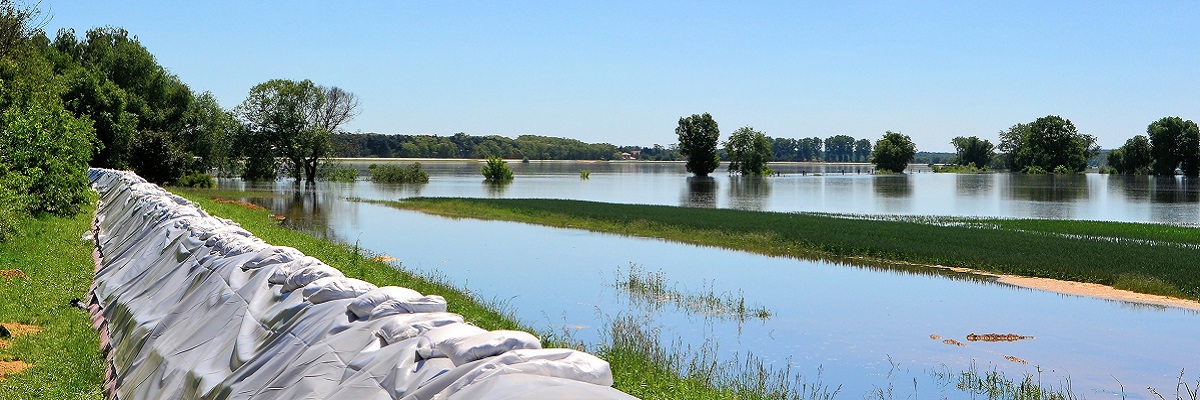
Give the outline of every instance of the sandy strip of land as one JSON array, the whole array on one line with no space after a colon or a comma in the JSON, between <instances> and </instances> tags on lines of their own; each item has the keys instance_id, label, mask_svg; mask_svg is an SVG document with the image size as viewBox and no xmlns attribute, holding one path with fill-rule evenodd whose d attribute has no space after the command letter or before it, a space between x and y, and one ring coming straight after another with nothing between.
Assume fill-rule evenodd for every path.
<instances>
[{"instance_id":1,"label":"sandy strip of land","mask_svg":"<svg viewBox=\"0 0 1200 400\"><path fill-rule=\"evenodd\" d=\"M949 267L941 267L950 270L994 277L998 282L1031 289L1047 291L1071 295L1084 296L1137 303L1181 308L1200 311L1200 302L1191 300L1158 295L1147 294L1114 288L1106 285L1042 278L997 274L965 268Z\"/></svg>"},{"instance_id":2,"label":"sandy strip of land","mask_svg":"<svg viewBox=\"0 0 1200 400\"><path fill-rule=\"evenodd\" d=\"M1000 275L997 280L1002 283L1011 284L1017 286L1072 295L1086 296L1139 303L1184 308L1200 311L1200 302L1189 300L1158 295L1146 294L1119 289L1099 284L1057 280L1044 278L1039 278L1004 275Z\"/></svg>"}]
</instances>

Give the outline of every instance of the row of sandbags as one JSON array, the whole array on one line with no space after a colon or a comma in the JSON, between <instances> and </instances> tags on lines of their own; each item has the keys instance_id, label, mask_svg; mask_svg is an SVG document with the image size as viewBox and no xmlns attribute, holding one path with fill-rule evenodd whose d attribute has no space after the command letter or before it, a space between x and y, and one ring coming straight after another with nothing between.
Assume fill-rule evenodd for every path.
<instances>
[{"instance_id":1,"label":"row of sandbags","mask_svg":"<svg viewBox=\"0 0 1200 400\"><path fill-rule=\"evenodd\" d=\"M586 353L568 349L542 349L539 339L528 333L516 331L487 331L464 321L462 316L447 312L444 298L398 287L378 287L368 282L346 277L339 271L292 248L268 245L231 221L211 216L185 199L169 193L130 172L92 169L89 180L100 195L93 236L97 244L97 267L91 307L109 359L110 396L125 400L177 398L236 399L405 399L632 398L610 387L613 379L607 362Z\"/></svg>"}]
</instances>

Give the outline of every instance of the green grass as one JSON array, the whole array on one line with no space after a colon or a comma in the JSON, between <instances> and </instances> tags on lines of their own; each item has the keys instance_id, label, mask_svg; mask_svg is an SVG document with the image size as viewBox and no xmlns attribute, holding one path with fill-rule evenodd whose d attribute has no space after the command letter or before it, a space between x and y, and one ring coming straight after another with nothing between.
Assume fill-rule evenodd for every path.
<instances>
[{"instance_id":1,"label":"green grass","mask_svg":"<svg viewBox=\"0 0 1200 400\"><path fill-rule=\"evenodd\" d=\"M699 290L680 289L678 284L668 284L667 278L662 270L651 272L631 262L629 268L623 272L618 269L613 286L628 294L631 302L645 308L649 311L660 312L663 306L669 304L690 314L723 319L731 319L741 322L751 319L768 320L773 314L770 310L760 305L747 306L744 295L740 290L736 293L730 292L716 292L711 283Z\"/></svg>"},{"instance_id":2,"label":"green grass","mask_svg":"<svg viewBox=\"0 0 1200 400\"><path fill-rule=\"evenodd\" d=\"M0 399L101 399L103 366L97 334L92 329L87 312L68 304L73 299L85 299L93 278L92 242L81 240L81 236L89 230L94 207L85 206L78 215L71 217L41 217L22 221L16 228L16 234L7 241L0 243L0 269L21 269L28 278L0 279L0 322L13 322L41 326L41 333L15 339L10 348L0 350L0 361L22 360L35 366L23 372L10 376L0 384Z\"/></svg>"},{"instance_id":3,"label":"green grass","mask_svg":"<svg viewBox=\"0 0 1200 400\"><path fill-rule=\"evenodd\" d=\"M879 217L688 208L665 206L614 204L571 200L515 199L412 198L397 202L370 201L450 217L506 220L627 235L662 238L679 242L749 251L768 255L797 257L873 263L879 265L895 262L970 268L990 272L1095 283L1156 294L1200 300L1200 268L1195 261L1200 254L1200 228L1161 225L1086 221L978 219L927 217Z\"/></svg>"}]
</instances>

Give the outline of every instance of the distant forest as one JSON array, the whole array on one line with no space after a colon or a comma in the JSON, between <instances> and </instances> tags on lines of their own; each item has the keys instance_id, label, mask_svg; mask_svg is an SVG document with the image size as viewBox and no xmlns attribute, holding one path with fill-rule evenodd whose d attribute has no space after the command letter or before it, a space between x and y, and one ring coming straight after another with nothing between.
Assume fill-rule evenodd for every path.
<instances>
[{"instance_id":1,"label":"distant forest","mask_svg":"<svg viewBox=\"0 0 1200 400\"><path fill-rule=\"evenodd\" d=\"M522 135L514 139L498 135L480 136L458 133L450 136L365 133L341 133L332 135L331 142L334 157L357 158L443 158L480 159L492 157L540 160L613 160L630 159L648 161L678 161L683 159L676 144L665 146L657 144L650 147L636 146L619 146L607 143L588 143L573 139L532 135ZM788 138L772 138L773 161L868 162L873 143L867 139L856 139L844 134L823 139L816 137L796 139ZM952 157L953 153L938 154L932 156L938 161ZM722 148L722 160L726 159Z\"/></svg>"}]
</instances>

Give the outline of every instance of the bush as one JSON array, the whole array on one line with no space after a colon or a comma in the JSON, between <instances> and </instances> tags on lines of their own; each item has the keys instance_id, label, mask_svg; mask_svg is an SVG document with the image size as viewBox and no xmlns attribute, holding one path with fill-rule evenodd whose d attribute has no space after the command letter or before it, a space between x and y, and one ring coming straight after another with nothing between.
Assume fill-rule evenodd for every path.
<instances>
[{"instance_id":1,"label":"bush","mask_svg":"<svg viewBox=\"0 0 1200 400\"><path fill-rule=\"evenodd\" d=\"M407 166L402 166L395 164L371 164L368 168L371 174L371 181L378 183L426 183L429 181L428 174L422 170L420 163L414 163Z\"/></svg>"},{"instance_id":2,"label":"bush","mask_svg":"<svg viewBox=\"0 0 1200 400\"><path fill-rule=\"evenodd\" d=\"M211 175L204 173L192 173L180 177L176 182L176 186L198 188L211 188L215 187L215 181Z\"/></svg>"},{"instance_id":3,"label":"bush","mask_svg":"<svg viewBox=\"0 0 1200 400\"><path fill-rule=\"evenodd\" d=\"M358 170L353 166L343 163L327 163L320 164L317 173L317 178L322 181L343 182L355 182L359 174Z\"/></svg>"},{"instance_id":4,"label":"bush","mask_svg":"<svg viewBox=\"0 0 1200 400\"><path fill-rule=\"evenodd\" d=\"M492 182L505 182L513 180L513 173L505 161L499 158L489 158L484 166L481 170L481 172L486 180Z\"/></svg>"},{"instance_id":5,"label":"bush","mask_svg":"<svg viewBox=\"0 0 1200 400\"><path fill-rule=\"evenodd\" d=\"M0 180L13 195L26 198L24 213L35 214L44 212L64 216L76 214L82 202L88 199L87 174L88 163L92 155L94 132L91 121L75 117L65 110L57 99L43 93L17 99L0 112L0 170ZM21 181L27 186L9 188L9 183ZM8 177L12 173L18 177Z\"/></svg>"},{"instance_id":6,"label":"bush","mask_svg":"<svg viewBox=\"0 0 1200 400\"><path fill-rule=\"evenodd\" d=\"M1042 175L1049 173L1044 169L1035 165L1031 165L1026 167L1021 171L1026 174Z\"/></svg>"}]
</instances>

